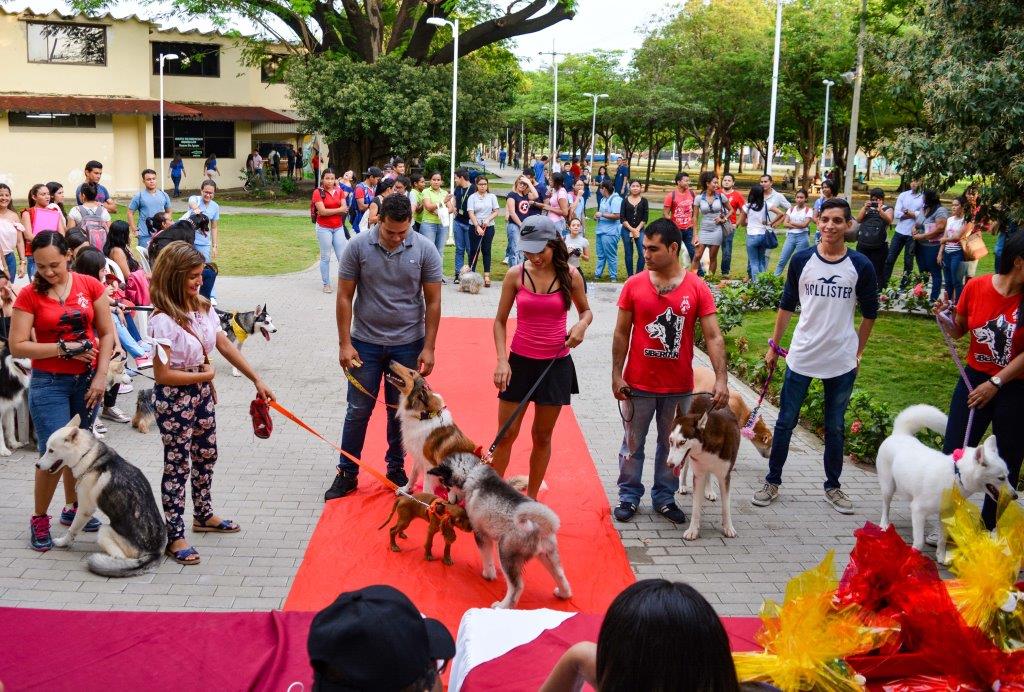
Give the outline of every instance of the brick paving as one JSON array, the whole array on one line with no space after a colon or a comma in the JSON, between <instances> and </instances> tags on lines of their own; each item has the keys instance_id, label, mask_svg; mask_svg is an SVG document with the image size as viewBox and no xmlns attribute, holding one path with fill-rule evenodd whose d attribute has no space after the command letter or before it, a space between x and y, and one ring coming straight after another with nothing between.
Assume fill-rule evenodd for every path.
<instances>
[{"instance_id":1,"label":"brick paving","mask_svg":"<svg viewBox=\"0 0 1024 692\"><path fill-rule=\"evenodd\" d=\"M221 515L237 520L244 529L235 535L198 534L189 536L202 555L202 565L185 567L166 560L152 573L119 581L89 574L82 560L94 549L95 534L83 534L72 549L37 553L27 547L28 518L31 512L34 452L23 449L0 461L0 603L7 606L108 610L268 610L282 605L322 508L322 495L333 474L333 452L298 428L279 418L271 440L254 439L247 411L254 390L245 378L231 378L226 362L216 358L220 457L214 485L214 506ZM847 463L842 479L857 508L853 516L841 516L823 501L820 440L801 429L795 434L781 499L769 508L752 508L749 495L761 484L767 463L744 441L734 477L733 520L739 537L727 540L718 533L720 514L716 503L706 510L701 539L690 544L681 540L682 529L653 514L647 497L634 521L617 525L637 576L659 576L693 583L724 615L756 614L765 597L779 598L788 578L816 564L830 548L837 550L837 565L845 565L854 529L878 518L877 484L873 473ZM280 330L268 344L255 337L244 351L284 403L332 438L340 431L344 395L335 353L334 296L322 295L316 269L285 276L219 279L218 290L221 306L246 310L265 300ZM582 391L574 407L610 502L616 502L617 453L621 440L621 422L609 389L610 347L618 286L605 284L590 289L595 319L585 342L574 354ZM106 441L143 470L154 486L159 482L162 450L156 433L144 436L127 426L108 422L111 431ZM492 317L498 294L496 287L474 297L444 287L443 312L446 316ZM904 505L897 503L896 525L906 534L910 533ZM120 396L119 405L128 412L134 409L135 393ZM62 491L59 487L50 513L59 514ZM490 379L491 363L481 365L481 378ZM751 403L756 394L734 382ZM777 412L769 407L765 416L771 424ZM689 514L689 498L680 504ZM149 382L136 377L136 388Z\"/></svg>"}]
</instances>

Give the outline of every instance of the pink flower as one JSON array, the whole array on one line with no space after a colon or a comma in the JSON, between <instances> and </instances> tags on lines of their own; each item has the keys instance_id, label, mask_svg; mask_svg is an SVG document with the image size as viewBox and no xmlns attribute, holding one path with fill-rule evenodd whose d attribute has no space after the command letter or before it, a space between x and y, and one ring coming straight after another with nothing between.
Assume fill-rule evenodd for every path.
<instances>
[{"instance_id":1,"label":"pink flower","mask_svg":"<svg viewBox=\"0 0 1024 692\"><path fill-rule=\"evenodd\" d=\"M855 420L851 425L851 434L858 434L862 430L863 426L862 422L859 420Z\"/></svg>"},{"instance_id":2,"label":"pink flower","mask_svg":"<svg viewBox=\"0 0 1024 692\"><path fill-rule=\"evenodd\" d=\"M919 283L914 287L913 292L914 296L918 298L923 298L925 293L923 283Z\"/></svg>"},{"instance_id":3,"label":"pink flower","mask_svg":"<svg viewBox=\"0 0 1024 692\"><path fill-rule=\"evenodd\" d=\"M888 302L889 299L887 295L883 294L879 296L879 301L883 303Z\"/></svg>"}]
</instances>

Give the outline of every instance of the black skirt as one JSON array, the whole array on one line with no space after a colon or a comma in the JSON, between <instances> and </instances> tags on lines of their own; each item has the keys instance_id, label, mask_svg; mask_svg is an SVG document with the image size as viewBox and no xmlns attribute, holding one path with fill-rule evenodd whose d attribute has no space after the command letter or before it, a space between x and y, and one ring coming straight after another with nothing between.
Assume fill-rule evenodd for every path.
<instances>
[{"instance_id":1,"label":"black skirt","mask_svg":"<svg viewBox=\"0 0 1024 692\"><path fill-rule=\"evenodd\" d=\"M564 406L570 404L571 395L580 393L574 365L570 354L556 360L530 398L536 405ZM498 393L499 400L517 403L521 402L550 363L550 359L533 359L510 352L509 359L511 375L509 384L505 391Z\"/></svg>"}]
</instances>

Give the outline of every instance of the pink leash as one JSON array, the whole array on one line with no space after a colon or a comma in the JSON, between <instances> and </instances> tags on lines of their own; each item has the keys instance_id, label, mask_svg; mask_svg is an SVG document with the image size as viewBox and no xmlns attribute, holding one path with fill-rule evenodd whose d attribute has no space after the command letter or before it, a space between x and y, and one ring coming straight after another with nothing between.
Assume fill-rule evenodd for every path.
<instances>
[{"instance_id":1,"label":"pink leash","mask_svg":"<svg viewBox=\"0 0 1024 692\"><path fill-rule=\"evenodd\" d=\"M741 435L746 438L752 440L754 437L754 427L756 423L760 409L766 396L771 381L777 368L777 359L769 367L769 371L762 386L758 400L747 421L741 431ZM778 356L784 358L788 355L788 351L777 344L773 339L769 339L769 345Z\"/></svg>"},{"instance_id":2,"label":"pink leash","mask_svg":"<svg viewBox=\"0 0 1024 692\"><path fill-rule=\"evenodd\" d=\"M955 344L947 329L954 325L951 316L952 306L947 311L936 314L936 320L950 354L969 393L973 392L974 388L969 379ZM963 444L960 449L953 451L953 461L959 461L962 457L967 446L973 423L975 409L970 407Z\"/></svg>"}]
</instances>

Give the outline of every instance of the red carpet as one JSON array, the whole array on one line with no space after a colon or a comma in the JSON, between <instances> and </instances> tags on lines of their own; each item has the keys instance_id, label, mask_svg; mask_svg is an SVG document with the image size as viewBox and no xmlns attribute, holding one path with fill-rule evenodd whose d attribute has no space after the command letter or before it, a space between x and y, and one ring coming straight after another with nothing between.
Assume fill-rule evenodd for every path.
<instances>
[{"instance_id":1,"label":"red carpet","mask_svg":"<svg viewBox=\"0 0 1024 692\"><path fill-rule=\"evenodd\" d=\"M368 474L361 474L359 491L350 496L327 503L285 603L285 610L318 610L334 600L339 593L377 583L391 584L408 595L421 611L444 622L454 635L463 612L472 607L486 607L504 595L504 578L489 582L482 580L480 556L471 535L460 532L452 551L454 566L423 560L426 524L418 520L409 527L407 540L398 539L403 551L395 554L389 550L387 529L378 530L394 503L394 495ZM619 537L611 523L608 502L579 427L570 408L564 408L554 432L552 459L545 479L550 488L540 496L562 519L558 539L563 563L575 596L567 602L553 597L553 580L538 562L532 560L525 573L526 587L519 608L547 608L603 614L614 597L635 580ZM491 377L495 363L491 319L444 318L436 351L437 367L429 379L432 387L443 396L459 427L486 449L496 433L497 400ZM383 406L379 406L372 419L362 458L383 471L383 456L386 449ZM512 459L510 474L527 473L532 414L528 411ZM444 543L438 535L433 554L440 555ZM338 431L321 431L332 438Z\"/></svg>"}]
</instances>

